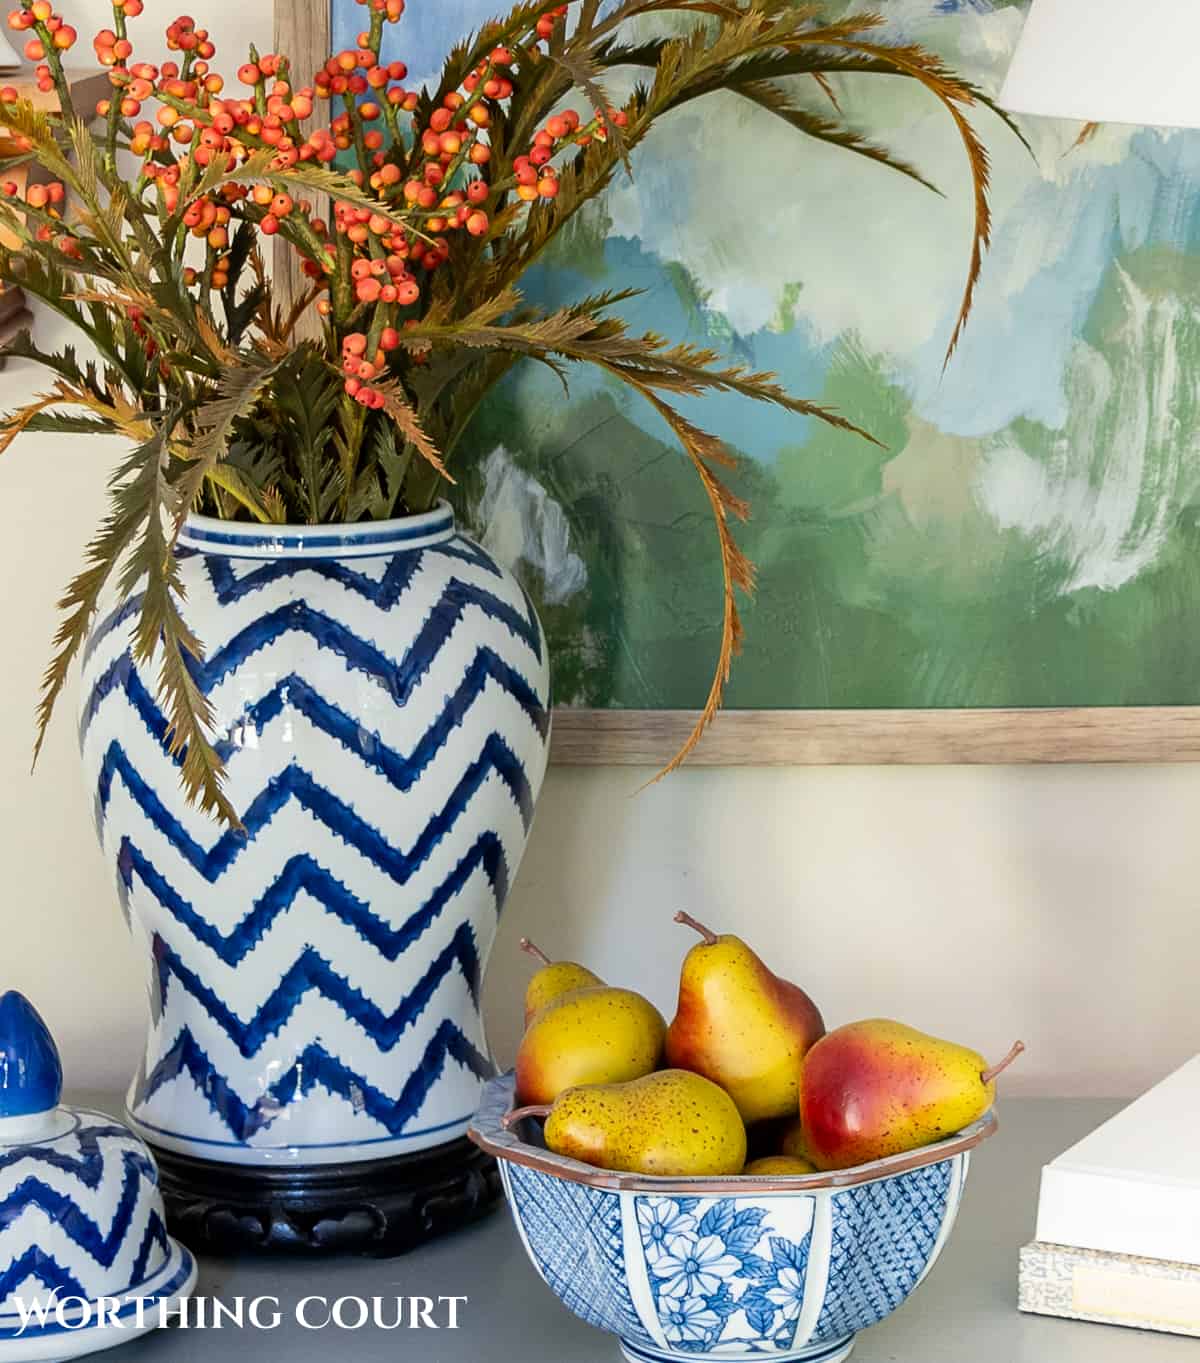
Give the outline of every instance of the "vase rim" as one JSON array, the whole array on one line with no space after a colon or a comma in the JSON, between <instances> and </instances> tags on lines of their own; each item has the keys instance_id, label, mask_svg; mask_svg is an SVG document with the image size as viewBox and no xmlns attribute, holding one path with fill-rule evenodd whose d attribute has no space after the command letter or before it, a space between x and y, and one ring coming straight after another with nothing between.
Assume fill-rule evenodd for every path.
<instances>
[{"instance_id":1,"label":"vase rim","mask_svg":"<svg viewBox=\"0 0 1200 1363\"><path fill-rule=\"evenodd\" d=\"M384 521L312 525L236 522L196 515L188 516L177 540L181 548L226 557L263 559L368 557L426 548L450 541L456 530L453 509L442 499L432 511Z\"/></svg>"}]
</instances>

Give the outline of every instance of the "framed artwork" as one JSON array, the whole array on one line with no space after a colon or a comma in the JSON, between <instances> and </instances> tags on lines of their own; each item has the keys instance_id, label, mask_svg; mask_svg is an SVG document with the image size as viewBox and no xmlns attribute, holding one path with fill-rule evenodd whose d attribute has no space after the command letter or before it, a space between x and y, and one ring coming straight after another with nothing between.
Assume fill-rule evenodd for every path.
<instances>
[{"instance_id":1,"label":"framed artwork","mask_svg":"<svg viewBox=\"0 0 1200 1363\"><path fill-rule=\"evenodd\" d=\"M639 150L633 178L619 177L528 281L528 294L551 305L614 284L644 291L624 307L633 326L717 347L872 430L884 448L733 398L705 398L702 421L743 456L739 485L754 511L740 537L760 574L726 708L693 760L716 764L1168 761L1200 758L1200 139L1194 134L1104 128L1081 141L1079 125L1029 121L1032 155L984 108L974 114L993 156L994 239L969 331L948 369L942 363L965 271L971 213L961 147L940 111L910 81L846 76L834 83L840 118L879 137L934 178L946 198L886 169L807 140L768 114L732 100L678 112ZM473 435L487 452L477 484L459 489L462 513L522 575L545 620L556 665L556 760L575 763L665 762L688 733L709 686L719 627L719 563L700 489L654 414L593 376L579 374L567 399L553 376L527 365L484 407ZM887 8L891 36L921 40L987 91L997 89L1024 18L1023 0L895 0ZM435 73L449 43L504 7L502 0L414 0L388 39L418 85ZM280 43L307 73L331 50L353 46L364 12L355 0L277 1ZM797 93L830 116L828 94L814 85Z\"/></svg>"}]
</instances>

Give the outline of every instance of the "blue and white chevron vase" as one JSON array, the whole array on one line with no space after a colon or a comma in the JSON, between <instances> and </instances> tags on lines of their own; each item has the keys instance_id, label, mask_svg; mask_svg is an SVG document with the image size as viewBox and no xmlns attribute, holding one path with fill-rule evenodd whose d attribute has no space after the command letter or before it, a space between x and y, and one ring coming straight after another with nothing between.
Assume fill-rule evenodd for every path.
<instances>
[{"instance_id":1,"label":"blue and white chevron vase","mask_svg":"<svg viewBox=\"0 0 1200 1363\"><path fill-rule=\"evenodd\" d=\"M185 618L206 649L194 677L210 703L244 833L222 829L186 804L152 670L133 661L130 643L140 601L134 598L99 619L86 650L79 734L100 832L131 926L144 940L151 967L152 1020L143 1063L128 1103L137 1129L157 1146L188 1155L237 1164L330 1164L420 1152L463 1136L489 1070L479 1008L479 982L503 903L524 849L547 758L550 722L548 651L536 613L517 582L478 546L458 533L445 505L427 516L349 527L269 528L192 518L180 539Z\"/></svg>"}]
</instances>

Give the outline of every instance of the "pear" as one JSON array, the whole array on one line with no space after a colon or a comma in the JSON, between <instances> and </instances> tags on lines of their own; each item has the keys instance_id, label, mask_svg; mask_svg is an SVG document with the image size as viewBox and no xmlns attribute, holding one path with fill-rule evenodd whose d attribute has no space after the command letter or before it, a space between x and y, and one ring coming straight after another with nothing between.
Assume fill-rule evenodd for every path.
<instances>
[{"instance_id":1,"label":"pear","mask_svg":"<svg viewBox=\"0 0 1200 1363\"><path fill-rule=\"evenodd\" d=\"M812 1164L811 1156L808 1148L806 1136L802 1122L798 1118L785 1128L779 1142L779 1149L782 1156L794 1158Z\"/></svg>"},{"instance_id":2,"label":"pear","mask_svg":"<svg viewBox=\"0 0 1200 1363\"><path fill-rule=\"evenodd\" d=\"M653 1072L661 1062L666 1025L661 1013L636 992L607 986L576 989L551 1001L533 1016L520 1043L516 1064L516 1093L522 1104L551 1104L565 1089L588 1084L614 1084L636 1079Z\"/></svg>"},{"instance_id":3,"label":"pear","mask_svg":"<svg viewBox=\"0 0 1200 1363\"><path fill-rule=\"evenodd\" d=\"M978 1052L928 1035L892 1020L867 1020L838 1028L819 1041L807 1055L800 1072L800 1113L807 1155L821 1171L849 1168L920 1148L948 1137L985 1115L995 1100L995 1080L1025 1048L1019 1041L1000 1064L992 1068Z\"/></svg>"},{"instance_id":4,"label":"pear","mask_svg":"<svg viewBox=\"0 0 1200 1363\"><path fill-rule=\"evenodd\" d=\"M826 1030L821 1014L807 994L797 986L775 975L738 936L718 936L684 912L675 919L700 933L704 941L692 948L683 962L676 1015L667 1033L666 1055L669 1065L698 1072L724 1088L732 1096L745 1123L796 1116L798 1105L798 1075L801 1059Z\"/></svg>"},{"instance_id":5,"label":"pear","mask_svg":"<svg viewBox=\"0 0 1200 1363\"><path fill-rule=\"evenodd\" d=\"M746 1133L734 1102L720 1087L691 1072L667 1069L627 1083L574 1087L561 1094L551 1107L524 1109L511 1115L510 1122L528 1115L545 1115L545 1143L551 1151L607 1170L662 1176L702 1177L740 1174L746 1159Z\"/></svg>"},{"instance_id":6,"label":"pear","mask_svg":"<svg viewBox=\"0 0 1200 1363\"><path fill-rule=\"evenodd\" d=\"M522 950L541 963L541 967L531 979L525 994L525 1025L529 1023L534 1015L549 1003L578 988L603 986L605 982L586 967L573 962L552 962L544 952L527 938L522 938L520 944Z\"/></svg>"},{"instance_id":7,"label":"pear","mask_svg":"<svg viewBox=\"0 0 1200 1363\"><path fill-rule=\"evenodd\" d=\"M807 1160L783 1155L759 1158L747 1164L743 1172L747 1175L800 1176L811 1175L818 1172L815 1166Z\"/></svg>"}]
</instances>

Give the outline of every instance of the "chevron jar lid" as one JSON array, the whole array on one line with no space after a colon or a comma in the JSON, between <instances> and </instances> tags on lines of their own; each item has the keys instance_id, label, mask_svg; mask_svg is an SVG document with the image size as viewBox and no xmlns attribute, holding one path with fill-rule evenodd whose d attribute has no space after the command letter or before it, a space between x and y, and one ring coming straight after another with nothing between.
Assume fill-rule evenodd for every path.
<instances>
[{"instance_id":1,"label":"chevron jar lid","mask_svg":"<svg viewBox=\"0 0 1200 1363\"><path fill-rule=\"evenodd\" d=\"M58 1049L44 1020L26 997L14 991L0 995L0 1363L28 1363L71 1358L115 1346L159 1324L159 1312L175 1309L191 1292L197 1273L191 1254L168 1237L156 1166L145 1145L126 1127L103 1114L60 1104L63 1076Z\"/></svg>"}]
</instances>

